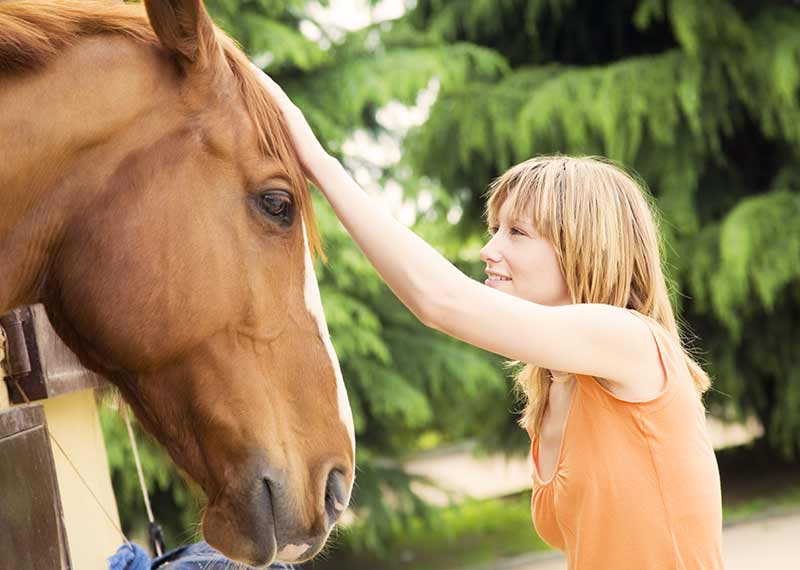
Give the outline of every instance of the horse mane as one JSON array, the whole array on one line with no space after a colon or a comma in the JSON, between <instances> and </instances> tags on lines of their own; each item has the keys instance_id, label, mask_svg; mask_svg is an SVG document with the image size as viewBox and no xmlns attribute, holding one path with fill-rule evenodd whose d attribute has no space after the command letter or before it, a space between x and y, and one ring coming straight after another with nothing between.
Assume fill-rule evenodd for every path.
<instances>
[{"instance_id":1,"label":"horse mane","mask_svg":"<svg viewBox=\"0 0 800 570\"><path fill-rule=\"evenodd\" d=\"M0 0L0 77L41 70L60 54L86 37L107 34L121 35L141 43L161 48L161 43L153 31L142 4L111 3L88 0L17 0L6 2ZM267 156L274 157L286 166L292 183L300 190L296 197L301 214L306 223L308 245L313 255L322 253L321 242L314 215L310 192L298 158L292 145L288 128L277 106L261 83L245 54L235 41L215 26L215 32L224 52L226 60L239 85L240 91L249 114L255 125L260 149Z\"/></svg>"},{"instance_id":2,"label":"horse mane","mask_svg":"<svg viewBox=\"0 0 800 570\"><path fill-rule=\"evenodd\" d=\"M42 2L21 0L9 2L0 2L0 76L40 69L69 47L79 42L83 37L107 33L124 35L137 41L158 45L158 40L140 6L129 4L115 4L96 2L65 2L61 0Z\"/></svg>"}]
</instances>

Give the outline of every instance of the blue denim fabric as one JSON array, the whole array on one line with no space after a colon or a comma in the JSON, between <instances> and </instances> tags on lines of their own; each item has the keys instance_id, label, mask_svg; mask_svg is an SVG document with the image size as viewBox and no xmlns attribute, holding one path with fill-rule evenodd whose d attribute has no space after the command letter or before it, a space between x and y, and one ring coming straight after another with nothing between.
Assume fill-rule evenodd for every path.
<instances>
[{"instance_id":1,"label":"blue denim fabric","mask_svg":"<svg viewBox=\"0 0 800 570\"><path fill-rule=\"evenodd\" d=\"M205 542L200 542L183 546L166 553L152 562L151 570L229 570L233 568L251 568L233 563ZM299 570L299 567L280 563L276 563L268 567L272 570Z\"/></svg>"},{"instance_id":2,"label":"blue denim fabric","mask_svg":"<svg viewBox=\"0 0 800 570\"><path fill-rule=\"evenodd\" d=\"M109 564L109 570L151 570L151 564L149 556L141 547L134 543L121 545L113 556L108 558Z\"/></svg>"}]
</instances>

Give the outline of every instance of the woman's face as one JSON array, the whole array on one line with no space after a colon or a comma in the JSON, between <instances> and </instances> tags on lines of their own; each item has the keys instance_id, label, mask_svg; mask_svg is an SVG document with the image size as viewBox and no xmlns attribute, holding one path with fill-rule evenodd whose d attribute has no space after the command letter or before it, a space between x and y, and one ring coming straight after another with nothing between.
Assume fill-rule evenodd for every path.
<instances>
[{"instance_id":1,"label":"woman's face","mask_svg":"<svg viewBox=\"0 0 800 570\"><path fill-rule=\"evenodd\" d=\"M510 201L506 200L499 212L497 226L488 228L493 236L480 252L480 259L486 263L487 285L515 296L540 304L553 306L571 304L571 299L555 251L550 242L538 235L532 224L526 221L509 219L510 211Z\"/></svg>"}]
</instances>

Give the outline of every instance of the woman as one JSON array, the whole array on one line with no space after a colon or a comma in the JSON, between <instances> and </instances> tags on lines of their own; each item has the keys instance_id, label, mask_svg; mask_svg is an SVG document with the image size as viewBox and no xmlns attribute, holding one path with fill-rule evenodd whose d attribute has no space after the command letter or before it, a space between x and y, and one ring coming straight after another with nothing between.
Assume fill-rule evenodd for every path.
<instances>
[{"instance_id":1,"label":"woman","mask_svg":"<svg viewBox=\"0 0 800 570\"><path fill-rule=\"evenodd\" d=\"M647 195L633 178L609 162L595 158L538 157L514 166L492 184L486 212L492 237L480 252L488 277L484 285L467 277L361 190L341 165L324 151L299 110L268 76L263 79L288 123L295 147L306 172L325 195L342 223L395 294L426 325L481 348L527 364L517 378L528 400L521 423L530 433L533 468L532 513L535 527L543 539L566 554L570 570L721 569L721 496L718 466L706 429L701 394L710 387L709 378L682 347L660 265L659 243Z\"/></svg>"}]
</instances>

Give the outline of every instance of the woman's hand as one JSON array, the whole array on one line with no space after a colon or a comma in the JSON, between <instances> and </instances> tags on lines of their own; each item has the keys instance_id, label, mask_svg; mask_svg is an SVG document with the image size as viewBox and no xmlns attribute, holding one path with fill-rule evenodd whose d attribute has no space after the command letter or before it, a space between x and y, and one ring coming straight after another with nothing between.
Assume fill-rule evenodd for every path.
<instances>
[{"instance_id":1,"label":"woman's hand","mask_svg":"<svg viewBox=\"0 0 800 570\"><path fill-rule=\"evenodd\" d=\"M262 82L278 106L288 126L294 147L307 176L319 187L319 171L331 158L319 142L301 111L289 98L280 86L265 73L254 65L261 78Z\"/></svg>"}]
</instances>

